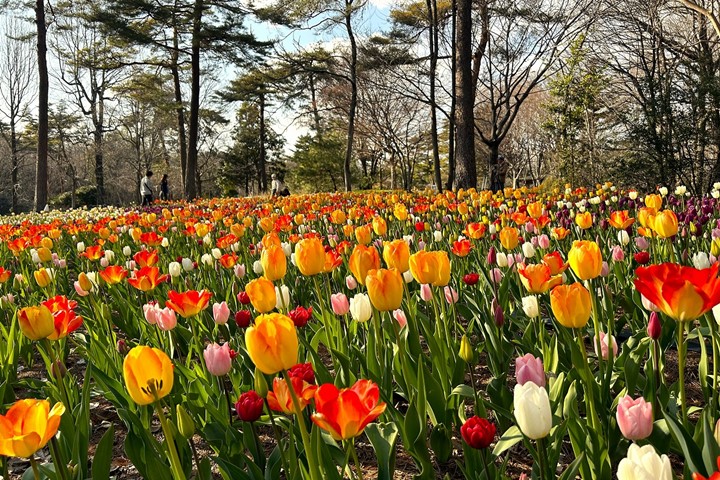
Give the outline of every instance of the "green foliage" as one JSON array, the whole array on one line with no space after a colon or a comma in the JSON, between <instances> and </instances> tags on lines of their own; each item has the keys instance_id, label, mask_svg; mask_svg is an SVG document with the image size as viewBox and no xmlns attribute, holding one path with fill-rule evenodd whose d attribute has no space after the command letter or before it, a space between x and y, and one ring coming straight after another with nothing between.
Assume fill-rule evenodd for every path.
<instances>
[{"instance_id":1,"label":"green foliage","mask_svg":"<svg viewBox=\"0 0 720 480\"><path fill-rule=\"evenodd\" d=\"M93 185L81 186L75 191L76 201L76 206L92 206L97 205L97 187ZM71 208L72 191L66 191L49 200L49 206L56 208Z\"/></svg>"},{"instance_id":2,"label":"green foliage","mask_svg":"<svg viewBox=\"0 0 720 480\"><path fill-rule=\"evenodd\" d=\"M292 167L290 173L290 183L298 190L308 192L337 191L343 188L343 173L344 151L345 147L344 138L340 133L332 132L321 136L306 135L299 138L295 146L295 151L290 160Z\"/></svg>"}]
</instances>

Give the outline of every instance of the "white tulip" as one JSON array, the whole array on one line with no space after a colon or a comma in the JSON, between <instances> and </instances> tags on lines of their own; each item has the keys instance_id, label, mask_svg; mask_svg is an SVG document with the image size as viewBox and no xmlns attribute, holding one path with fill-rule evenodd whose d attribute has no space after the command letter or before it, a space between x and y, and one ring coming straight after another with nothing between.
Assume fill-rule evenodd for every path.
<instances>
[{"instance_id":1,"label":"white tulip","mask_svg":"<svg viewBox=\"0 0 720 480\"><path fill-rule=\"evenodd\" d=\"M203 254L201 258L201 263L205 264L206 265L211 266L214 264L214 260L212 256L212 255L205 253L207 254Z\"/></svg>"},{"instance_id":2,"label":"white tulip","mask_svg":"<svg viewBox=\"0 0 720 480\"><path fill-rule=\"evenodd\" d=\"M632 200L636 200L638 196L638 192L633 190L628 193L629 198Z\"/></svg>"},{"instance_id":3,"label":"white tulip","mask_svg":"<svg viewBox=\"0 0 720 480\"><path fill-rule=\"evenodd\" d=\"M618 242L622 245L624 246L629 244L630 240L630 236L626 230L619 230L617 234Z\"/></svg>"},{"instance_id":4,"label":"white tulip","mask_svg":"<svg viewBox=\"0 0 720 480\"><path fill-rule=\"evenodd\" d=\"M675 195L679 196L683 196L686 192L687 191L687 187L683 185L679 185L681 186L676 187L675 191Z\"/></svg>"},{"instance_id":5,"label":"white tulip","mask_svg":"<svg viewBox=\"0 0 720 480\"><path fill-rule=\"evenodd\" d=\"M525 258L530 258L534 257L536 252L534 246L529 242L525 242L522 246L522 251Z\"/></svg>"},{"instance_id":6,"label":"white tulip","mask_svg":"<svg viewBox=\"0 0 720 480\"><path fill-rule=\"evenodd\" d=\"M130 246L125 246L122 251L124 256L131 256L132 254L132 250Z\"/></svg>"},{"instance_id":7,"label":"white tulip","mask_svg":"<svg viewBox=\"0 0 720 480\"><path fill-rule=\"evenodd\" d=\"M435 242L439 242L442 241L442 233L439 231L435 231L434 230L433 235Z\"/></svg>"},{"instance_id":8,"label":"white tulip","mask_svg":"<svg viewBox=\"0 0 720 480\"><path fill-rule=\"evenodd\" d=\"M84 242L78 242L76 246L78 253L82 253L84 252L86 247Z\"/></svg>"},{"instance_id":9,"label":"white tulip","mask_svg":"<svg viewBox=\"0 0 720 480\"><path fill-rule=\"evenodd\" d=\"M263 268L262 263L258 260L256 260L253 264L253 271L258 275L264 274L263 273Z\"/></svg>"},{"instance_id":10,"label":"white tulip","mask_svg":"<svg viewBox=\"0 0 720 480\"><path fill-rule=\"evenodd\" d=\"M289 309L290 305L290 293L289 289L285 284L279 287L275 287L276 299L276 309L280 311L284 311Z\"/></svg>"},{"instance_id":11,"label":"white tulip","mask_svg":"<svg viewBox=\"0 0 720 480\"><path fill-rule=\"evenodd\" d=\"M527 382L523 385L517 384L514 389L514 415L518 426L524 435L533 440L541 439L548 435L552 427L552 416L550 403L546 389L537 385L532 382Z\"/></svg>"},{"instance_id":12,"label":"white tulip","mask_svg":"<svg viewBox=\"0 0 720 480\"><path fill-rule=\"evenodd\" d=\"M407 283L411 283L414 279L410 270L406 270L408 271L403 272L403 278L406 284Z\"/></svg>"},{"instance_id":13,"label":"white tulip","mask_svg":"<svg viewBox=\"0 0 720 480\"><path fill-rule=\"evenodd\" d=\"M535 318L539 316L539 307L537 298L535 295L531 295L522 298L522 307L525 314L530 318Z\"/></svg>"},{"instance_id":14,"label":"white tulip","mask_svg":"<svg viewBox=\"0 0 720 480\"><path fill-rule=\"evenodd\" d=\"M163 237L161 242L161 246L165 248L169 247L169 240L165 237Z\"/></svg>"},{"instance_id":15,"label":"white tulip","mask_svg":"<svg viewBox=\"0 0 720 480\"><path fill-rule=\"evenodd\" d=\"M213 248L211 251L213 258L218 259L222 256L222 251L218 248Z\"/></svg>"},{"instance_id":16,"label":"white tulip","mask_svg":"<svg viewBox=\"0 0 720 480\"><path fill-rule=\"evenodd\" d=\"M372 306L368 294L360 293L352 297L350 301L350 312L353 319L359 322L366 322L372 317Z\"/></svg>"},{"instance_id":17,"label":"white tulip","mask_svg":"<svg viewBox=\"0 0 720 480\"><path fill-rule=\"evenodd\" d=\"M499 267L504 268L508 266L508 262L507 255L503 252L497 252L496 257L496 262L498 266Z\"/></svg>"},{"instance_id":18,"label":"white tulip","mask_svg":"<svg viewBox=\"0 0 720 480\"><path fill-rule=\"evenodd\" d=\"M186 272L192 271L194 267L193 261L191 259L187 258L183 258L181 263L183 268Z\"/></svg>"},{"instance_id":19,"label":"white tulip","mask_svg":"<svg viewBox=\"0 0 720 480\"><path fill-rule=\"evenodd\" d=\"M104 255L108 262L113 262L115 258L115 254L114 251L110 250L105 250L105 254Z\"/></svg>"},{"instance_id":20,"label":"white tulip","mask_svg":"<svg viewBox=\"0 0 720 480\"><path fill-rule=\"evenodd\" d=\"M703 252L699 252L693 255L692 260L693 264L696 269L706 269L710 267L710 262L707 253Z\"/></svg>"},{"instance_id":21,"label":"white tulip","mask_svg":"<svg viewBox=\"0 0 720 480\"><path fill-rule=\"evenodd\" d=\"M662 188L659 188L659 193L663 196L667 196L668 192L668 188L664 187L660 187Z\"/></svg>"},{"instance_id":22,"label":"white tulip","mask_svg":"<svg viewBox=\"0 0 720 480\"><path fill-rule=\"evenodd\" d=\"M651 444L641 447L634 443L629 446L626 458L622 459L619 464L617 472L617 476L618 480L671 480L674 478L670 461L666 455L659 456Z\"/></svg>"},{"instance_id":23,"label":"white tulip","mask_svg":"<svg viewBox=\"0 0 720 480\"><path fill-rule=\"evenodd\" d=\"M281 245L282 250L286 257L290 257L293 252L292 251L292 245L288 242L283 242Z\"/></svg>"},{"instance_id":24,"label":"white tulip","mask_svg":"<svg viewBox=\"0 0 720 480\"><path fill-rule=\"evenodd\" d=\"M171 277L179 277L182 271L182 265L178 262L171 262L168 266L168 273L169 273Z\"/></svg>"}]
</instances>

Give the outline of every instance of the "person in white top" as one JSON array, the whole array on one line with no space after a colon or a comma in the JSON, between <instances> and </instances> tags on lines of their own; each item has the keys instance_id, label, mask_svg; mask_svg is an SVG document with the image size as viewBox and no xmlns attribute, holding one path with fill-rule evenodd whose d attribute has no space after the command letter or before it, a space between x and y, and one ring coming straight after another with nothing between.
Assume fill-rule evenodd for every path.
<instances>
[{"instance_id":1,"label":"person in white top","mask_svg":"<svg viewBox=\"0 0 720 480\"><path fill-rule=\"evenodd\" d=\"M285 196L289 195L289 189L285 185L283 181L278 178L276 174L272 174L271 177L272 181L271 186L271 193L272 197L279 196Z\"/></svg>"},{"instance_id":2,"label":"person in white top","mask_svg":"<svg viewBox=\"0 0 720 480\"><path fill-rule=\"evenodd\" d=\"M142 206L151 205L153 201L153 187L151 179L153 175L153 171L147 170L145 177L141 180L140 187L140 191L142 198Z\"/></svg>"}]
</instances>

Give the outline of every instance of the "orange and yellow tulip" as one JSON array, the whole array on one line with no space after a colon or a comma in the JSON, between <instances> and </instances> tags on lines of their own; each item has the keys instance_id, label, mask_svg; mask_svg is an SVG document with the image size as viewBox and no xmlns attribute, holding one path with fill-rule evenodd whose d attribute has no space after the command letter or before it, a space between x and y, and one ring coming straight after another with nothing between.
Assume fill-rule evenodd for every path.
<instances>
[{"instance_id":1,"label":"orange and yellow tulip","mask_svg":"<svg viewBox=\"0 0 720 480\"><path fill-rule=\"evenodd\" d=\"M310 237L299 241L296 246L295 251L295 263L302 274L306 276L310 276L325 272L325 252L321 240L315 237Z\"/></svg>"},{"instance_id":2,"label":"orange and yellow tulip","mask_svg":"<svg viewBox=\"0 0 720 480\"><path fill-rule=\"evenodd\" d=\"M384 242L383 249L383 258L388 268L394 268L401 272L405 272L410 268L409 263L410 253L408 243L401 239L397 239L390 242Z\"/></svg>"},{"instance_id":3,"label":"orange and yellow tulip","mask_svg":"<svg viewBox=\"0 0 720 480\"><path fill-rule=\"evenodd\" d=\"M592 226L593 222L592 214L589 212L578 212L575 217L575 223L582 229L587 229Z\"/></svg>"},{"instance_id":4,"label":"orange and yellow tulip","mask_svg":"<svg viewBox=\"0 0 720 480\"><path fill-rule=\"evenodd\" d=\"M361 434L365 427L381 415L385 410L386 404L379 401L379 389L376 384L368 380L359 380L350 388L339 389L330 383L323 385L316 390L314 394L316 413L311 415L311 419L317 426L326 431L336 440L345 440L353 438Z\"/></svg>"},{"instance_id":5,"label":"orange and yellow tulip","mask_svg":"<svg viewBox=\"0 0 720 480\"><path fill-rule=\"evenodd\" d=\"M267 399L268 404L271 409L286 414L298 414L294 406L291 394L285 379L276 377L273 381L272 390L268 392ZM318 387L311 384L299 377L291 377L292 387L298 400L298 403L301 411L307 406L312 399Z\"/></svg>"},{"instance_id":6,"label":"orange and yellow tulip","mask_svg":"<svg viewBox=\"0 0 720 480\"><path fill-rule=\"evenodd\" d=\"M153 290L160 284L166 281L170 278L168 274L160 274L158 267L144 267L134 273L134 277L128 278L128 283L135 288L145 292Z\"/></svg>"},{"instance_id":7,"label":"orange and yellow tulip","mask_svg":"<svg viewBox=\"0 0 720 480\"><path fill-rule=\"evenodd\" d=\"M602 258L600 250L597 244L593 241L574 241L571 249L568 254L568 262L574 273L582 280L594 279L600 275L602 268Z\"/></svg>"},{"instance_id":8,"label":"orange and yellow tulip","mask_svg":"<svg viewBox=\"0 0 720 480\"><path fill-rule=\"evenodd\" d=\"M519 240L519 235L518 230L514 227L504 227L499 233L500 243L505 249L509 251L514 249L518 246Z\"/></svg>"},{"instance_id":9,"label":"orange and yellow tulip","mask_svg":"<svg viewBox=\"0 0 720 480\"><path fill-rule=\"evenodd\" d=\"M29 339L37 341L48 337L55 332L54 321L53 314L47 306L43 305L22 308L18 313L18 324L23 334Z\"/></svg>"},{"instance_id":10,"label":"orange and yellow tulip","mask_svg":"<svg viewBox=\"0 0 720 480\"><path fill-rule=\"evenodd\" d=\"M371 302L376 309L380 311L392 311L400 308L402 302L403 292L403 282L402 275L395 269L379 269L369 271L366 278L366 285Z\"/></svg>"},{"instance_id":11,"label":"orange and yellow tulip","mask_svg":"<svg viewBox=\"0 0 720 480\"><path fill-rule=\"evenodd\" d=\"M608 221L610 225L619 230L624 230L628 228L635 222L635 218L630 218L627 210L622 211L615 211L610 214Z\"/></svg>"},{"instance_id":12,"label":"orange and yellow tulip","mask_svg":"<svg viewBox=\"0 0 720 480\"><path fill-rule=\"evenodd\" d=\"M249 282L245 287L245 291L248 295L253 306L259 313L266 313L271 311L276 307L277 298L275 288L272 282L264 277L260 277Z\"/></svg>"},{"instance_id":13,"label":"orange and yellow tulip","mask_svg":"<svg viewBox=\"0 0 720 480\"><path fill-rule=\"evenodd\" d=\"M261 256L261 262L263 269L263 274L268 280L273 281L281 279L285 276L287 268L287 262L285 254L281 246L277 245L271 245L263 249Z\"/></svg>"},{"instance_id":14,"label":"orange and yellow tulip","mask_svg":"<svg viewBox=\"0 0 720 480\"><path fill-rule=\"evenodd\" d=\"M659 211L656 215L654 215L650 221L650 226L655 233L661 238L668 238L676 235L678 231L678 219L674 212L670 210Z\"/></svg>"},{"instance_id":15,"label":"orange and yellow tulip","mask_svg":"<svg viewBox=\"0 0 720 480\"><path fill-rule=\"evenodd\" d=\"M562 283L562 277L558 275L553 276L548 266L544 264L539 264L535 265L522 265L517 269L522 283L529 292L535 294L544 293L555 286Z\"/></svg>"},{"instance_id":16,"label":"orange and yellow tulip","mask_svg":"<svg viewBox=\"0 0 720 480\"><path fill-rule=\"evenodd\" d=\"M376 270L380 268L380 258L377 249L373 246L357 245L353 250L349 259L349 268L355 278L360 285L365 285L365 279L370 270Z\"/></svg>"},{"instance_id":17,"label":"orange and yellow tulip","mask_svg":"<svg viewBox=\"0 0 720 480\"><path fill-rule=\"evenodd\" d=\"M567 328L583 328L587 323L590 317L591 311L591 298L589 292L581 283L577 282L570 285L558 285L550 292L551 308L554 315L558 322L563 326Z\"/></svg>"},{"instance_id":18,"label":"orange and yellow tulip","mask_svg":"<svg viewBox=\"0 0 720 480\"><path fill-rule=\"evenodd\" d=\"M168 292L168 299L166 302L166 306L171 309L184 318L188 318L196 315L207 307L212 296L211 292L204 290L199 291L191 290L182 293L172 290Z\"/></svg>"},{"instance_id":19,"label":"orange and yellow tulip","mask_svg":"<svg viewBox=\"0 0 720 480\"><path fill-rule=\"evenodd\" d=\"M16 402L10 407L5 415L0 415L0 455L10 457L19 457L28 458L47 444L56 434L59 428L61 417L65 411L65 406L58 402L51 409L49 400L24 399Z\"/></svg>"},{"instance_id":20,"label":"orange and yellow tulip","mask_svg":"<svg viewBox=\"0 0 720 480\"><path fill-rule=\"evenodd\" d=\"M174 367L170 359L162 350L145 346L135 346L126 356L123 363L123 375L126 387L133 401L139 405L146 405L156 402L170 393L172 389L174 380Z\"/></svg>"}]
</instances>

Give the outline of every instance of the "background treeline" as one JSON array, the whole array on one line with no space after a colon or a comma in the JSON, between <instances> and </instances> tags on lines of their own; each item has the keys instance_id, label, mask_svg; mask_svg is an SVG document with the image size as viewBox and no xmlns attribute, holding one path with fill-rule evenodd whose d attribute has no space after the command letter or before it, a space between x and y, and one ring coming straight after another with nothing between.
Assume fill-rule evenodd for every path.
<instances>
[{"instance_id":1,"label":"background treeline","mask_svg":"<svg viewBox=\"0 0 720 480\"><path fill-rule=\"evenodd\" d=\"M264 193L269 189L271 173L281 174L293 192L375 188L481 188L562 183L589 185L606 180L642 188L683 183L694 193L706 193L720 177L720 24L716 18L720 0L629 0L622 2L582 0L410 0L393 3L380 32L377 26L378 11L365 0L277 0L260 6L229 0L81 0L54 2L38 0L32 4L0 2L0 179L0 212L42 208L47 203L63 206L130 203L139 199L138 184L146 169L169 174L173 198ZM282 131L294 119L307 133L288 146ZM289 40L294 32L323 34L329 41L303 44ZM279 31L284 41L256 37L252 31Z\"/></svg>"}]
</instances>

